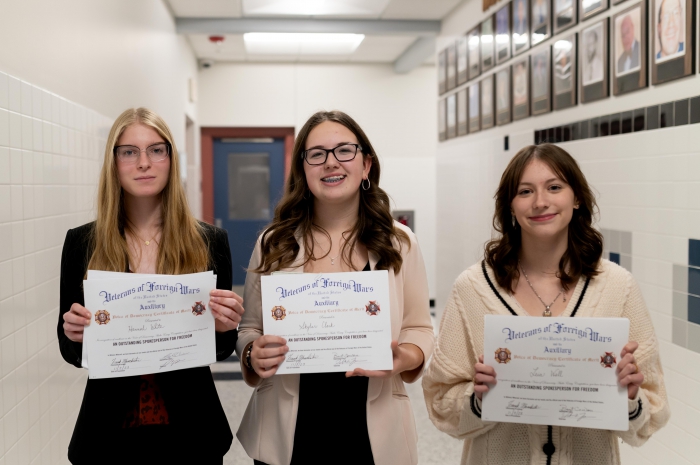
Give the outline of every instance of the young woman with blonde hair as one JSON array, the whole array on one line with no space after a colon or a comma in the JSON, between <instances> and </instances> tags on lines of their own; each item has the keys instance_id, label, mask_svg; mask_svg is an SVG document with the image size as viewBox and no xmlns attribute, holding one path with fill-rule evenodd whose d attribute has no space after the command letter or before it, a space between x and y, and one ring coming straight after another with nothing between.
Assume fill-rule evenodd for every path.
<instances>
[{"instance_id":1,"label":"young woman with blonde hair","mask_svg":"<svg viewBox=\"0 0 700 465\"><path fill-rule=\"evenodd\" d=\"M245 285L246 312L241 323L237 348L245 381L255 389L237 435L246 451L256 464L299 465L322 463L363 465L409 465L417 463L417 440L414 419L403 382L413 382L420 377L424 363L432 352L434 337L428 309L429 300L425 266L413 232L391 219L388 195L379 187L380 171L379 160L366 135L354 120L341 111L315 113L299 131L293 151L290 176L272 222L260 237L252 255ZM393 371L371 371L359 369L345 373L331 373L274 375L289 348L283 338L262 334L261 277L274 271L324 273L389 269Z\"/></svg>"},{"instance_id":2,"label":"young woman with blonde hair","mask_svg":"<svg viewBox=\"0 0 700 465\"><path fill-rule=\"evenodd\" d=\"M654 328L640 291L630 272L602 258L602 235L593 228L592 221L597 208L593 194L575 159L554 144L525 147L514 156L503 174L497 191L493 227L500 235L486 245L484 260L468 269L457 278L442 318L436 351L423 379L425 398L431 420L441 430L464 441L462 464L543 465L620 465L619 440L638 447L669 420L669 410ZM624 431L481 421L481 398L497 380L495 371L483 359L484 316L488 314L533 317L621 317L630 319L629 341L619 355L617 370L618 383L628 394L629 430Z\"/></svg>"},{"instance_id":3,"label":"young woman with blonde hair","mask_svg":"<svg viewBox=\"0 0 700 465\"><path fill-rule=\"evenodd\" d=\"M237 339L237 326L243 313L242 299L231 291L231 263L227 232L197 221L189 210L180 177L179 159L169 128L159 116L144 107L125 111L115 121L108 137L98 188L96 221L68 231L62 253L60 287L60 312L57 330L61 353L66 362L81 368L83 328L90 323L92 312L84 307L82 284L88 269L133 273L182 274L213 270L217 275L217 290L212 291L209 305L216 319L216 360L223 360L233 352ZM80 412L68 450L68 458L73 464L104 463L177 463L220 464L232 441L232 434L222 408L208 366L159 374L107 379L88 379Z\"/></svg>"}]
</instances>

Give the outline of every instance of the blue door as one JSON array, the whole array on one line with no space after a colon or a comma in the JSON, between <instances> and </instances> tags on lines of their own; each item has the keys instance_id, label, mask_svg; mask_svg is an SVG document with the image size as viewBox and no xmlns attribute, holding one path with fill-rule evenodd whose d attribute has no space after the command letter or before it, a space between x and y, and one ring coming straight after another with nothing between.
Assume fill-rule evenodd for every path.
<instances>
[{"instance_id":1,"label":"blue door","mask_svg":"<svg viewBox=\"0 0 700 465\"><path fill-rule=\"evenodd\" d=\"M257 237L273 217L274 209L282 194L284 178L284 141L275 139L270 142L233 142L229 139L214 140L214 209L216 225L227 230L231 252L233 285L244 285L246 271Z\"/></svg>"}]
</instances>

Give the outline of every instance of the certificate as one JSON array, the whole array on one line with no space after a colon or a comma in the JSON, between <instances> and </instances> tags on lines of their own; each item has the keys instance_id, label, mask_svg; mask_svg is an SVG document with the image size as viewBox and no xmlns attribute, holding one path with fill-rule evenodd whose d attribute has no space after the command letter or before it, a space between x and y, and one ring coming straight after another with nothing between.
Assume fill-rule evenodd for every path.
<instances>
[{"instance_id":1,"label":"certificate","mask_svg":"<svg viewBox=\"0 0 700 465\"><path fill-rule=\"evenodd\" d=\"M491 421L590 428L624 431L629 430L627 389L618 385L616 370L620 352L628 341L630 320L622 318L549 318L486 315L484 327L484 362L495 369L497 382L482 398L482 420Z\"/></svg>"},{"instance_id":2,"label":"certificate","mask_svg":"<svg viewBox=\"0 0 700 465\"><path fill-rule=\"evenodd\" d=\"M392 370L393 362L391 347L391 328L388 283L388 271L375 271L321 274L293 273L279 273L261 277L263 325L264 334L279 336L286 339L289 351L278 369L277 374L328 372L342 372L360 368L371 370Z\"/></svg>"},{"instance_id":3,"label":"certificate","mask_svg":"<svg viewBox=\"0 0 700 465\"><path fill-rule=\"evenodd\" d=\"M83 347L83 366L88 368L90 379L131 376L164 372L212 364L216 362L215 334L215 321L208 306L210 291L216 288L216 276L211 272L182 275L153 275L97 272L90 270L84 284L85 307L91 311L93 321L85 327Z\"/></svg>"}]
</instances>

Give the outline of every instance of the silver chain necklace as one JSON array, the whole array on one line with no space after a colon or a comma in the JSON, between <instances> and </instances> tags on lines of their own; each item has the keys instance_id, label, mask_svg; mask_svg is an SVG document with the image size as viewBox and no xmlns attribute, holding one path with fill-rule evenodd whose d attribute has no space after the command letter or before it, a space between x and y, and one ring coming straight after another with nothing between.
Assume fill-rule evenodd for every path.
<instances>
[{"instance_id":1,"label":"silver chain necklace","mask_svg":"<svg viewBox=\"0 0 700 465\"><path fill-rule=\"evenodd\" d=\"M520 261L518 261L521 270L529 286L540 301L545 307L545 309L542 316L547 317L551 317L552 315L550 308L556 301L563 292L564 294L563 301L566 302L566 295L562 287L560 291L554 299L549 305L546 304L537 292L531 283Z\"/></svg>"},{"instance_id":2,"label":"silver chain necklace","mask_svg":"<svg viewBox=\"0 0 700 465\"><path fill-rule=\"evenodd\" d=\"M334 266L335 264L335 260L340 256L341 252L339 252L337 256L336 254L336 257L329 257L329 258L331 261L331 265ZM316 240L316 238L312 236L313 239L316 244L320 247L320 243ZM326 255L330 254L330 250L332 250L332 239L330 242L330 246L329 251Z\"/></svg>"}]
</instances>

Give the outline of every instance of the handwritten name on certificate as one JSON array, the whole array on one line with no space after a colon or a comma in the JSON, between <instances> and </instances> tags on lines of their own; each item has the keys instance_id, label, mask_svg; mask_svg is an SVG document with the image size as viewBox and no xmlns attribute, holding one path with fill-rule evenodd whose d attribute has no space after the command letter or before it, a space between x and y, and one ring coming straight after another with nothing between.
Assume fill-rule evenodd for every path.
<instances>
[{"instance_id":1,"label":"handwritten name on certificate","mask_svg":"<svg viewBox=\"0 0 700 465\"><path fill-rule=\"evenodd\" d=\"M89 273L89 279L84 281L85 306L92 312L92 322L84 329L84 364L88 369L90 379L131 376L165 372L216 363L215 333L215 322L208 305L210 291L216 287L216 277L210 272L185 275L148 275L130 274L128 278L121 274ZM89 365L86 359L89 352Z\"/></svg>"},{"instance_id":2,"label":"handwritten name on certificate","mask_svg":"<svg viewBox=\"0 0 700 465\"><path fill-rule=\"evenodd\" d=\"M624 431L628 430L627 389L619 386L616 371L621 351L629 338L629 320L622 318L549 318L485 315L484 362L495 368L497 383L484 395L482 405L482 420L492 421L602 429Z\"/></svg>"},{"instance_id":3,"label":"handwritten name on certificate","mask_svg":"<svg viewBox=\"0 0 700 465\"><path fill-rule=\"evenodd\" d=\"M389 370L393 368L391 337L388 271L377 271L317 274L295 273L276 274L261 277L263 325L264 333L285 338L290 349L276 374L328 372L342 372L360 368L372 370Z\"/></svg>"}]
</instances>

